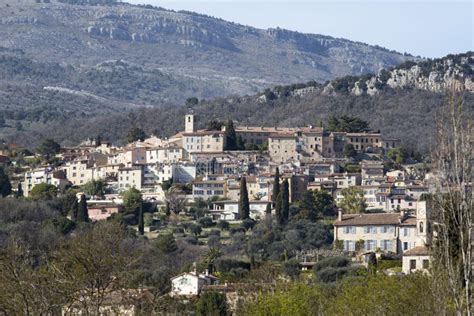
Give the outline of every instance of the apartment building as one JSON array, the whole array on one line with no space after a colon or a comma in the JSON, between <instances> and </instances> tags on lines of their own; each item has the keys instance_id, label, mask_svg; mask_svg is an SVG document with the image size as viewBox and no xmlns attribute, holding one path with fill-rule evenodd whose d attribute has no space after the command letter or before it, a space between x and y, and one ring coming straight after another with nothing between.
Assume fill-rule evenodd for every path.
<instances>
[{"instance_id":1,"label":"apartment building","mask_svg":"<svg viewBox=\"0 0 474 316\"><path fill-rule=\"evenodd\" d=\"M24 179L22 184L23 188L24 196L28 197L30 194L32 189L37 185L43 183L50 184L59 187L67 185L69 182L66 178L65 173L61 170L54 170L50 168L40 168L25 172Z\"/></svg>"},{"instance_id":2,"label":"apartment building","mask_svg":"<svg viewBox=\"0 0 474 316\"><path fill-rule=\"evenodd\" d=\"M143 183L144 174L143 170L143 166L134 165L136 166L120 168L118 171L118 188L121 192L130 188L134 188L140 190L142 189Z\"/></svg>"},{"instance_id":3,"label":"apartment building","mask_svg":"<svg viewBox=\"0 0 474 316\"><path fill-rule=\"evenodd\" d=\"M221 181L215 180L216 181L211 180L207 181L203 180L204 181L197 181L193 182L192 186L192 190L193 198L201 198L205 200L214 197L218 197L222 198L226 196L227 192L227 186L226 181L222 180Z\"/></svg>"},{"instance_id":4,"label":"apartment building","mask_svg":"<svg viewBox=\"0 0 474 316\"><path fill-rule=\"evenodd\" d=\"M185 153L182 147L174 146L166 146L164 147L158 147L150 148L146 149L146 163L150 164L161 163L177 163L181 161L185 160Z\"/></svg>"}]
</instances>

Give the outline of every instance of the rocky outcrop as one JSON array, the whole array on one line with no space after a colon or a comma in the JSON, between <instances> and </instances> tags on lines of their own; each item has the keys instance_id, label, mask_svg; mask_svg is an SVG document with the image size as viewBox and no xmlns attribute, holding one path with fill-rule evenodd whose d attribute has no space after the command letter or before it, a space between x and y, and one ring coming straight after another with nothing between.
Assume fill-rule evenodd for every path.
<instances>
[{"instance_id":1,"label":"rocky outcrop","mask_svg":"<svg viewBox=\"0 0 474 316\"><path fill-rule=\"evenodd\" d=\"M448 56L441 59L425 61L415 64L409 63L387 71L383 70L367 79L362 79L350 84L350 93L356 95L361 95L365 93L369 95L374 95L380 92L383 88L389 87L393 89L414 88L438 93L453 89L474 93L473 79L474 69L474 53L469 53L453 56ZM331 82L324 87L323 94L330 95L338 92L333 83Z\"/></svg>"},{"instance_id":2,"label":"rocky outcrop","mask_svg":"<svg viewBox=\"0 0 474 316\"><path fill-rule=\"evenodd\" d=\"M474 53L469 52L465 54L451 55L440 59L424 61L418 63L408 62L400 66L387 70L382 70L376 75L366 75L361 77L347 76L330 81L324 85L314 84L301 86L297 85L280 87L265 92L266 94L275 96L278 98L293 96L317 95L336 96L340 94L351 94L356 96L367 95L373 96L380 93L386 89L415 89L428 91L437 93L441 93L453 89L457 91L464 91L470 93L474 93ZM266 103L269 101L265 94L258 97L257 101L261 103Z\"/></svg>"}]
</instances>

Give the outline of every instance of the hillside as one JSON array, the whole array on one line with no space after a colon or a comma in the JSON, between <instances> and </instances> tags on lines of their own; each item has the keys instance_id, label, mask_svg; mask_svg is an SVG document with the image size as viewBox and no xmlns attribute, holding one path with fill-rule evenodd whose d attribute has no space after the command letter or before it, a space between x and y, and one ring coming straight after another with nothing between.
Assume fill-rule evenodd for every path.
<instances>
[{"instance_id":1,"label":"hillside","mask_svg":"<svg viewBox=\"0 0 474 316\"><path fill-rule=\"evenodd\" d=\"M368 121L374 130L381 130L385 135L402 139L405 146L426 152L433 140L436 116L440 107L446 100L446 93L453 87L464 90L465 106L474 114L474 94L473 84L474 54L470 52L465 54L447 56L444 58L412 64L406 64L381 72L376 75L340 78L321 84L314 82L275 87L251 96L233 96L201 101L191 108L198 116L202 128L210 119L233 119L241 124L291 126L316 125L325 124L330 116L351 115L360 117ZM66 144L75 144L87 137L101 136L112 141L119 141L124 139L129 128L133 126L141 127L149 134L154 133L165 137L183 129L183 116L190 109L183 106L178 107L170 105L158 108L152 107L135 107L129 104L101 104L102 100L85 95L76 95L55 90L35 90L31 88L21 91L22 99L5 111L8 127L0 129L1 134L9 140L35 146L43 138L52 137ZM374 82L375 89L363 89L361 94L354 87L362 82ZM58 109L47 105L54 102L64 104ZM9 102L4 95L0 94L0 104ZM15 127L20 121L24 130L18 131ZM45 110L39 112L34 109L42 106ZM30 102L31 108L26 107Z\"/></svg>"},{"instance_id":2,"label":"hillside","mask_svg":"<svg viewBox=\"0 0 474 316\"><path fill-rule=\"evenodd\" d=\"M41 68L41 73L24 71L19 74L3 73L1 79L6 82L13 80L17 84L29 79L40 85L56 86L141 105L181 104L189 95L207 99L234 94L253 94L267 87L311 80L322 82L346 75L358 75L377 72L381 69L396 65L413 58L380 47L322 35L305 34L281 29L264 30L228 22L223 20L190 12L177 12L149 6L138 6L110 1L97 1L111 5L74 5L46 0L5 0L0 3L0 46L9 50L11 58L17 58L35 68ZM82 1L66 1L62 2L80 3Z\"/></svg>"}]
</instances>

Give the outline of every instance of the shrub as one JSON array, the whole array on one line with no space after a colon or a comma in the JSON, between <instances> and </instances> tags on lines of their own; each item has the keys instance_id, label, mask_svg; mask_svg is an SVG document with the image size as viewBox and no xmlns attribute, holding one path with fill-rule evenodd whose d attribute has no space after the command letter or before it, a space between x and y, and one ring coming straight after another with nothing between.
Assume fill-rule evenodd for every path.
<instances>
[{"instance_id":1,"label":"shrub","mask_svg":"<svg viewBox=\"0 0 474 316\"><path fill-rule=\"evenodd\" d=\"M379 271L384 271L384 270L398 267L402 267L402 261L400 260L379 260L377 264L377 267Z\"/></svg>"},{"instance_id":2,"label":"shrub","mask_svg":"<svg viewBox=\"0 0 474 316\"><path fill-rule=\"evenodd\" d=\"M354 272L355 272L355 270L350 268L351 267L341 267L337 268L331 267L327 267L321 270L315 271L315 274L318 280L325 283L335 282L339 280L345 276Z\"/></svg>"},{"instance_id":3,"label":"shrub","mask_svg":"<svg viewBox=\"0 0 474 316\"><path fill-rule=\"evenodd\" d=\"M328 257L316 263L314 267L313 266L313 270L318 271L322 270L328 267L337 268L348 267L350 264L350 259L349 259L345 257Z\"/></svg>"},{"instance_id":4,"label":"shrub","mask_svg":"<svg viewBox=\"0 0 474 316\"><path fill-rule=\"evenodd\" d=\"M197 238L192 236L187 237L185 238L185 242L192 245L197 245L199 243Z\"/></svg>"},{"instance_id":5,"label":"shrub","mask_svg":"<svg viewBox=\"0 0 474 316\"><path fill-rule=\"evenodd\" d=\"M219 230L213 229L207 234L210 236L219 236L221 235L221 231Z\"/></svg>"},{"instance_id":6,"label":"shrub","mask_svg":"<svg viewBox=\"0 0 474 316\"><path fill-rule=\"evenodd\" d=\"M213 226L215 224L212 219L213 218L207 217L203 217L198 220L199 224L201 224L201 226L205 228Z\"/></svg>"},{"instance_id":7,"label":"shrub","mask_svg":"<svg viewBox=\"0 0 474 316\"><path fill-rule=\"evenodd\" d=\"M137 225L138 223L138 219L136 215L132 213L133 214L128 214L123 216L123 220L124 224L131 226L132 225Z\"/></svg>"},{"instance_id":8,"label":"shrub","mask_svg":"<svg viewBox=\"0 0 474 316\"><path fill-rule=\"evenodd\" d=\"M246 230L242 227L238 227L236 228L231 228L230 230L230 234L233 235L239 233L244 233L244 235Z\"/></svg>"},{"instance_id":9,"label":"shrub","mask_svg":"<svg viewBox=\"0 0 474 316\"><path fill-rule=\"evenodd\" d=\"M224 220L220 220L217 224L217 227L221 229L222 230L228 230L230 226L229 222L228 222Z\"/></svg>"},{"instance_id":10,"label":"shrub","mask_svg":"<svg viewBox=\"0 0 474 316\"><path fill-rule=\"evenodd\" d=\"M255 227L256 222L252 219L244 219L241 224L241 226L244 230L245 231L252 229L253 229L254 225Z\"/></svg>"},{"instance_id":11,"label":"shrub","mask_svg":"<svg viewBox=\"0 0 474 316\"><path fill-rule=\"evenodd\" d=\"M211 235L208 239L208 243L207 241L208 246L212 248L212 247L216 247L217 248L221 247L220 237L215 235Z\"/></svg>"},{"instance_id":12,"label":"shrub","mask_svg":"<svg viewBox=\"0 0 474 316\"><path fill-rule=\"evenodd\" d=\"M282 266L282 271L288 276L293 279L295 279L299 276L300 272L300 266L298 260L294 259L290 259L292 260L285 261Z\"/></svg>"},{"instance_id":13,"label":"shrub","mask_svg":"<svg viewBox=\"0 0 474 316\"><path fill-rule=\"evenodd\" d=\"M215 260L215 266L216 270L222 273L226 272L230 272L233 269L239 268L247 270L250 270L251 266L252 265L248 262L232 259L231 259L220 258Z\"/></svg>"},{"instance_id":14,"label":"shrub","mask_svg":"<svg viewBox=\"0 0 474 316\"><path fill-rule=\"evenodd\" d=\"M227 315L227 306L225 294L213 291L208 292L204 292L199 299L196 305L196 315L220 315L224 316Z\"/></svg>"}]
</instances>

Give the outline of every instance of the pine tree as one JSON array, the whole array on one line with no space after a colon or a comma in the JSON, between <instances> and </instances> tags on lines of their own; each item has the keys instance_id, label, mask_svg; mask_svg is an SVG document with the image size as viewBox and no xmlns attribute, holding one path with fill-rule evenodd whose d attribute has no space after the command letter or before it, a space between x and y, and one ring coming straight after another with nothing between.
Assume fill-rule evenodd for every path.
<instances>
[{"instance_id":1,"label":"pine tree","mask_svg":"<svg viewBox=\"0 0 474 316\"><path fill-rule=\"evenodd\" d=\"M239 209L240 220L248 219L250 215L249 199L248 194L246 179L243 175L240 184L240 192Z\"/></svg>"},{"instance_id":2,"label":"pine tree","mask_svg":"<svg viewBox=\"0 0 474 316\"><path fill-rule=\"evenodd\" d=\"M17 187L16 196L18 198L19 198L24 196L24 192L23 191L21 182L19 182Z\"/></svg>"},{"instance_id":3,"label":"pine tree","mask_svg":"<svg viewBox=\"0 0 474 316\"><path fill-rule=\"evenodd\" d=\"M281 199L281 211L283 222L285 223L288 221L289 217L289 187L288 180L285 179L283 183L282 182Z\"/></svg>"},{"instance_id":4,"label":"pine tree","mask_svg":"<svg viewBox=\"0 0 474 316\"><path fill-rule=\"evenodd\" d=\"M82 194L79 202L78 209L77 221L80 222L89 222L89 218L87 205L86 198L84 194Z\"/></svg>"},{"instance_id":5,"label":"pine tree","mask_svg":"<svg viewBox=\"0 0 474 316\"><path fill-rule=\"evenodd\" d=\"M10 181L8 176L5 172L3 168L0 167L0 195L1 197L5 197L11 194L11 189L12 189Z\"/></svg>"},{"instance_id":6,"label":"pine tree","mask_svg":"<svg viewBox=\"0 0 474 316\"><path fill-rule=\"evenodd\" d=\"M144 235L144 214L143 207L143 203L144 202L140 203L139 213L138 224L138 231L140 235Z\"/></svg>"},{"instance_id":7,"label":"pine tree","mask_svg":"<svg viewBox=\"0 0 474 316\"><path fill-rule=\"evenodd\" d=\"M226 125L225 135L226 139L226 150L236 150L237 148L237 137L233 123L233 121L231 120L229 120Z\"/></svg>"},{"instance_id":8,"label":"pine tree","mask_svg":"<svg viewBox=\"0 0 474 316\"><path fill-rule=\"evenodd\" d=\"M278 195L280 192L280 178L279 169L277 166L274 178L273 190L272 197L272 201L274 208L276 205L276 203L278 199Z\"/></svg>"}]
</instances>

